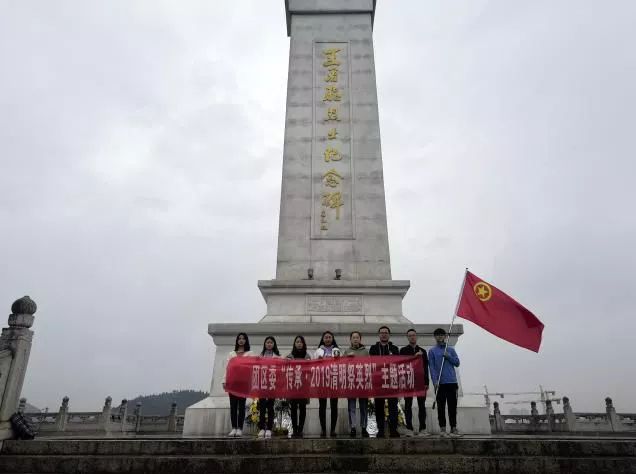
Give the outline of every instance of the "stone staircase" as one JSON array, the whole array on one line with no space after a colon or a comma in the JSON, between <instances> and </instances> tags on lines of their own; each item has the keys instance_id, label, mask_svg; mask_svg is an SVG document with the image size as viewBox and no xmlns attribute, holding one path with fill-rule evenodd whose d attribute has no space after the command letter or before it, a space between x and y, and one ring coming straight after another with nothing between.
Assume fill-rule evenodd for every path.
<instances>
[{"instance_id":1,"label":"stone staircase","mask_svg":"<svg viewBox=\"0 0 636 474\"><path fill-rule=\"evenodd\" d=\"M0 473L151 473L309 473L337 472L418 473L606 473L636 473L636 439L602 438L577 439L524 437L511 438L469 437L458 439L355 439L256 440L152 438L138 439L43 439L31 441L5 441L0 451Z\"/></svg>"}]
</instances>

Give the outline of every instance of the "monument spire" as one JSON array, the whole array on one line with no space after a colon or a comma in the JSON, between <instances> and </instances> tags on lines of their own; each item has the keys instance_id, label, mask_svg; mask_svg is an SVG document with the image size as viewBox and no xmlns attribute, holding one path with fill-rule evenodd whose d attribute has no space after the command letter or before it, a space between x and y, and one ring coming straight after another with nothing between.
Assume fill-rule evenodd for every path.
<instances>
[{"instance_id":1,"label":"monument spire","mask_svg":"<svg viewBox=\"0 0 636 474\"><path fill-rule=\"evenodd\" d=\"M276 279L258 283L269 306L263 322L333 318L339 316L358 316L359 322L389 318L389 322L409 322L402 316L401 301L409 287L409 281L392 281L390 262L372 32L376 3L371 0L286 0L286 8L290 50ZM365 304L365 294L369 294L373 304Z\"/></svg>"},{"instance_id":2,"label":"monument spire","mask_svg":"<svg viewBox=\"0 0 636 474\"><path fill-rule=\"evenodd\" d=\"M387 228L372 32L372 25L375 3L371 0L338 0L322 1L288 0L286 4L290 51L282 189L276 279L295 280L306 278L307 268L313 268L316 280L333 279L334 269L341 269L343 280L391 280L391 275Z\"/></svg>"}]
</instances>

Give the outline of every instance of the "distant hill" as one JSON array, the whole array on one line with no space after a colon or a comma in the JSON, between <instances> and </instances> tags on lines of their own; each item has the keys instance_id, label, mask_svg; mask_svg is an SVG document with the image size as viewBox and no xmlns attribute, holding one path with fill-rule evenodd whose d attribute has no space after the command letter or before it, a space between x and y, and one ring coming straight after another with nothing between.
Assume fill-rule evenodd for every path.
<instances>
[{"instance_id":1,"label":"distant hill","mask_svg":"<svg viewBox=\"0 0 636 474\"><path fill-rule=\"evenodd\" d=\"M184 414L186 408L208 396L207 392L191 390L173 390L175 391L148 395L140 395L132 399L128 399L128 413L132 414L138 401L142 403L142 415L168 415L173 401L177 401L177 414ZM118 410L119 406L114 409Z\"/></svg>"}]
</instances>

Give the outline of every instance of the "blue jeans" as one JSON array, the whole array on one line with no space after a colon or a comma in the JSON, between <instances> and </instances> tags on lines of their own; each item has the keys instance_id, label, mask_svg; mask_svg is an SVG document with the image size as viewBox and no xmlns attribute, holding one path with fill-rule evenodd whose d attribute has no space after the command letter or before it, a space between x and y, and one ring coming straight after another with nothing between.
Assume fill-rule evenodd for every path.
<instances>
[{"instance_id":1,"label":"blue jeans","mask_svg":"<svg viewBox=\"0 0 636 474\"><path fill-rule=\"evenodd\" d=\"M367 426L367 413L368 399L363 398L358 399L360 415L360 427L363 431ZM356 428L356 398L349 398L348 401L348 412L350 429Z\"/></svg>"}]
</instances>

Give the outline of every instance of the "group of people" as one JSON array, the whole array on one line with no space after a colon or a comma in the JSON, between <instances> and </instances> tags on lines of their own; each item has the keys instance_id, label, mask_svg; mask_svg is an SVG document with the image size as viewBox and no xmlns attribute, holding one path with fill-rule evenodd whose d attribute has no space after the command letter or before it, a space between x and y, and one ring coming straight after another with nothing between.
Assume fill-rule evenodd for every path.
<instances>
[{"instance_id":1,"label":"group of people","mask_svg":"<svg viewBox=\"0 0 636 474\"><path fill-rule=\"evenodd\" d=\"M439 424L442 436L459 436L457 429L457 396L458 386L455 368L459 366L460 361L454 348L446 344L447 335L445 329L439 328L433 332L436 343L428 352L417 344L418 336L414 328L406 332L408 344L400 349L390 341L391 332L388 326L381 326L378 331L378 341L368 348L362 342L362 334L357 331L350 332L350 346L343 350L338 345L332 332L325 330L312 358L405 355L420 356L424 365L425 385L427 391L432 380L436 397ZM255 356L266 357L282 357L274 337L266 336L260 353L252 353L247 333L239 333L236 338L235 349L228 354L227 362L234 357ZM388 403L389 437L399 437L398 426L398 398L375 398L375 404L377 424L377 438L385 437L384 406ZM347 399L350 435L354 439L357 435L357 421L356 404L359 410L359 424L361 437L370 437L367 428L368 398L353 399ZM412 421L413 397L405 397L404 402L406 436L429 436L426 429L425 397L417 397L419 425L415 431ZM259 399L259 438L271 438L274 421L274 399ZM232 428L229 437L241 437L244 422L246 399L230 394L230 416ZM291 399L290 404L293 437L302 438L306 415L307 399ZM285 356L290 359L311 359L304 336L298 335L294 340L291 352ZM337 437L338 398L330 398L330 437ZM327 436L326 410L327 398L319 398L319 416L322 438ZM446 433L446 406L448 406L448 417L450 432ZM225 376L222 381L225 390Z\"/></svg>"}]
</instances>

